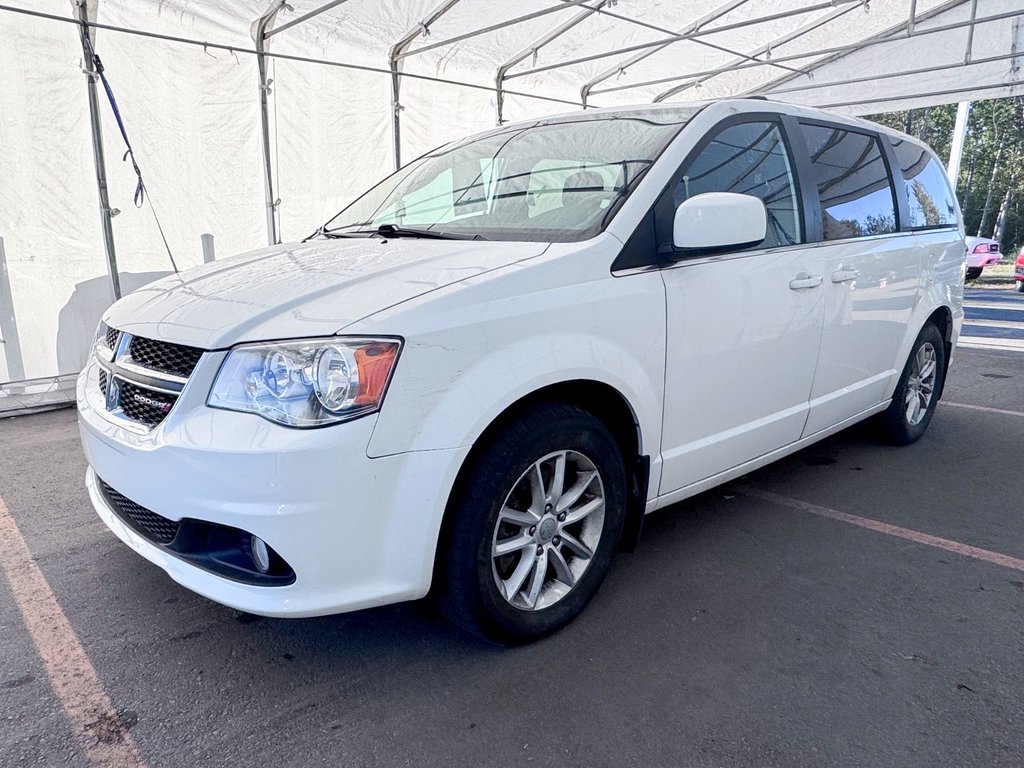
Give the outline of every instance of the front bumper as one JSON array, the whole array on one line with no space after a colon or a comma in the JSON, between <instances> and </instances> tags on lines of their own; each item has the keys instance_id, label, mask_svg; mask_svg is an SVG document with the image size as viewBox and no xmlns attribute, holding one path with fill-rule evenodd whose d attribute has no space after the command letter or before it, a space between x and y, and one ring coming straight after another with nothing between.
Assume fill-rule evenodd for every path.
<instances>
[{"instance_id":1,"label":"front bumper","mask_svg":"<svg viewBox=\"0 0 1024 768\"><path fill-rule=\"evenodd\" d=\"M95 365L89 365L78 380L79 427L89 466L86 481L92 504L108 528L134 550L166 571L176 582L212 600L237 609L266 616L295 617L329 614L422 597L429 589L437 538L448 495L469 448L407 453L370 459L365 452L377 418L373 415L323 429L299 430L278 426L258 416L208 408L204 403L208 383L199 368L172 411L153 431L142 433L108 419L95 393ZM242 529L263 538L295 571L295 581L287 586L256 586L235 581L199 568L146 539L119 518L97 486L97 476L130 500L172 521L189 518ZM219 360L200 368L215 371Z\"/></svg>"}]
</instances>

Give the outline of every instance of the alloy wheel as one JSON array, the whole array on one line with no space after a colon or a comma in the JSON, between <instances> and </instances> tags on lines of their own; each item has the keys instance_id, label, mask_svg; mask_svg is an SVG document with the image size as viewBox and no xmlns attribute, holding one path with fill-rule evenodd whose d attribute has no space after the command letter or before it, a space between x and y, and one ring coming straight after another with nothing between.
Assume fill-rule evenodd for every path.
<instances>
[{"instance_id":1,"label":"alloy wheel","mask_svg":"<svg viewBox=\"0 0 1024 768\"><path fill-rule=\"evenodd\" d=\"M580 580L592 561L604 528L605 500L604 485L595 464L583 454L571 449L551 453L534 462L520 477L509 492L499 512L492 539L491 556L493 577L499 592L509 604L520 610L535 611L550 607L566 596Z\"/></svg>"}]
</instances>

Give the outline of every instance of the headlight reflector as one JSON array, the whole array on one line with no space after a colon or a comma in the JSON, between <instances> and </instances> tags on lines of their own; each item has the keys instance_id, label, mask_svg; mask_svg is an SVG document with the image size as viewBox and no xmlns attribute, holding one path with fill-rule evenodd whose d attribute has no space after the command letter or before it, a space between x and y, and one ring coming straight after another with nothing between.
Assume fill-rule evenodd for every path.
<instances>
[{"instance_id":1,"label":"headlight reflector","mask_svg":"<svg viewBox=\"0 0 1024 768\"><path fill-rule=\"evenodd\" d=\"M398 339L376 339L331 337L321 339L241 345L231 350L222 365L207 400L209 406L223 409L256 413L279 424L296 427L316 427L348 420L376 411L380 407L402 344Z\"/></svg>"}]
</instances>

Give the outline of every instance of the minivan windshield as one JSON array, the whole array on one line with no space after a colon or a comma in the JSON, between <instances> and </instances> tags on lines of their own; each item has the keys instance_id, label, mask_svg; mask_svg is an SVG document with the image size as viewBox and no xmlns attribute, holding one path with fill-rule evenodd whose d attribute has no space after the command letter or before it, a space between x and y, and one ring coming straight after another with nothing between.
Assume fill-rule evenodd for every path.
<instances>
[{"instance_id":1,"label":"minivan windshield","mask_svg":"<svg viewBox=\"0 0 1024 768\"><path fill-rule=\"evenodd\" d=\"M324 236L341 236L382 234L391 237L441 237L548 242L584 240L600 233L670 141L698 110L694 107L613 113L508 127L452 144L424 155L388 177L334 217L317 233Z\"/></svg>"}]
</instances>

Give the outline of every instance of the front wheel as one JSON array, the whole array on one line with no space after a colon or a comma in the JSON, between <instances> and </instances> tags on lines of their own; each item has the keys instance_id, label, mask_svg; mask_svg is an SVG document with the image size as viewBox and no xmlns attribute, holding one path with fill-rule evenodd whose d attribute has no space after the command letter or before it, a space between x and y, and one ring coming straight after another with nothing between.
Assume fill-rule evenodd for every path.
<instances>
[{"instance_id":1,"label":"front wheel","mask_svg":"<svg viewBox=\"0 0 1024 768\"><path fill-rule=\"evenodd\" d=\"M1017 292L1024 293L1024 280L1016 280L1015 283L1015 289Z\"/></svg>"},{"instance_id":2,"label":"front wheel","mask_svg":"<svg viewBox=\"0 0 1024 768\"><path fill-rule=\"evenodd\" d=\"M915 341L888 409L881 414L880 420L889 441L897 445L906 445L919 439L927 429L942 390L946 368L946 356L943 338L934 324L927 323Z\"/></svg>"},{"instance_id":3,"label":"front wheel","mask_svg":"<svg viewBox=\"0 0 1024 768\"><path fill-rule=\"evenodd\" d=\"M605 577L621 536L627 499L625 469L619 445L603 423L588 412L565 404L543 404L530 409L490 438L466 470L464 488L450 510L453 524L438 556L443 558L442 611L453 621L476 636L502 643L519 643L537 639L564 626L583 610Z\"/></svg>"}]
</instances>

